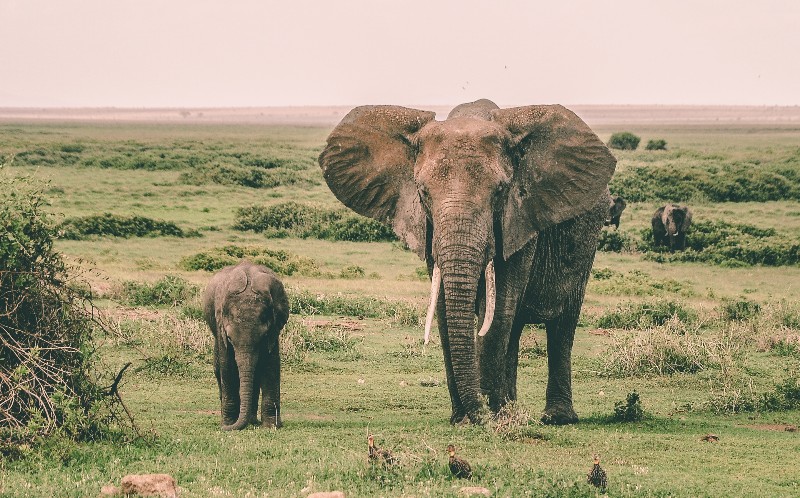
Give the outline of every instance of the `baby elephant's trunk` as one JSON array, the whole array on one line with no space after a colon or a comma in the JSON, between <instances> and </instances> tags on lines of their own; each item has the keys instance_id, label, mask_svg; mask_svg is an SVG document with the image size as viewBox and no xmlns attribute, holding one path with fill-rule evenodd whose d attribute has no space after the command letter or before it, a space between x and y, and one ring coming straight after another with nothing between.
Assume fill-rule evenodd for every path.
<instances>
[{"instance_id":1,"label":"baby elephant's trunk","mask_svg":"<svg viewBox=\"0 0 800 498\"><path fill-rule=\"evenodd\" d=\"M253 395L258 396L258 392L254 390L254 371L255 363L250 355L245 354L241 354L237 351L235 354L239 372L240 386L239 392L240 396L240 401L239 416L235 423L228 425L223 425L222 430L227 431L244 429L255 417L254 409L255 405Z\"/></svg>"}]
</instances>

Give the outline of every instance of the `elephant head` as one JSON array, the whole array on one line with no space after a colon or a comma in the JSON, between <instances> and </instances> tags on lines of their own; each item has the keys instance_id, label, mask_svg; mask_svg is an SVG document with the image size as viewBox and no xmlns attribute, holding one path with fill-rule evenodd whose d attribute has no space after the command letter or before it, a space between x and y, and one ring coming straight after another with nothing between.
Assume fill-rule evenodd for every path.
<instances>
[{"instance_id":1,"label":"elephant head","mask_svg":"<svg viewBox=\"0 0 800 498\"><path fill-rule=\"evenodd\" d=\"M505 260L536 237L539 231L589 210L605 192L616 161L606 147L579 117L560 105L542 105L501 109L489 100L482 100L456 107L445 121L435 121L435 113L396 106L366 106L354 108L331 133L319 160L325 178L335 196L354 211L392 226L396 234L432 269L431 305L426 323L426 337L430 326L440 287L443 291L446 329L456 391L468 413L476 410L478 401L474 319L480 280L488 284L481 336L489 329L493 315L493 263Z\"/></svg>"},{"instance_id":2,"label":"elephant head","mask_svg":"<svg viewBox=\"0 0 800 498\"><path fill-rule=\"evenodd\" d=\"M669 241L670 248L681 248L685 240L685 234L691 223L692 217L692 213L687 206L680 206L673 204L667 204L664 209L661 215L661 219Z\"/></svg>"},{"instance_id":3,"label":"elephant head","mask_svg":"<svg viewBox=\"0 0 800 498\"><path fill-rule=\"evenodd\" d=\"M605 226L609 226L613 224L617 229L619 226L620 220L622 212L624 211L627 205L626 201L623 197L619 196L613 196L610 201L609 210L608 214L604 223Z\"/></svg>"},{"instance_id":4,"label":"elephant head","mask_svg":"<svg viewBox=\"0 0 800 498\"><path fill-rule=\"evenodd\" d=\"M235 397L237 386L240 402L237 419L233 424L223 425L222 430L239 430L255 419L260 385L259 363L264 361L267 354L277 353L279 332L288 320L288 304L281 284L269 270L245 261L236 266L226 268L216 275L209 284L204 299L206 318L216 338L216 361L221 362L222 378L220 388L223 407L231 403L226 397ZM236 366L239 385L227 386L224 390L222 383L235 382L232 366L225 364L231 356Z\"/></svg>"}]
</instances>

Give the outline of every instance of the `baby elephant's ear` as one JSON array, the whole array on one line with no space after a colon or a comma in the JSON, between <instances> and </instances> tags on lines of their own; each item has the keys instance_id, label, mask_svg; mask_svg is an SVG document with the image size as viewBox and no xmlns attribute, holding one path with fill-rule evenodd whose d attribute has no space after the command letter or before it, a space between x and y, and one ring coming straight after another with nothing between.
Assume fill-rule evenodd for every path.
<instances>
[{"instance_id":1,"label":"baby elephant's ear","mask_svg":"<svg viewBox=\"0 0 800 498\"><path fill-rule=\"evenodd\" d=\"M413 175L413 169L416 156L415 133L434 118L436 113L397 106L364 106L353 109L328 136L327 145L319 157L319 163L326 181L334 195L343 203L358 213L390 225L399 236L418 254L425 249L425 216L419 201Z\"/></svg>"},{"instance_id":2,"label":"baby elephant's ear","mask_svg":"<svg viewBox=\"0 0 800 498\"><path fill-rule=\"evenodd\" d=\"M512 145L518 158L503 222L504 254L509 255L517 251L539 231L589 211L606 191L608 183L615 169L616 159L588 125L572 112L560 105L537 105L492 111L492 119L506 127L512 135Z\"/></svg>"}]
</instances>

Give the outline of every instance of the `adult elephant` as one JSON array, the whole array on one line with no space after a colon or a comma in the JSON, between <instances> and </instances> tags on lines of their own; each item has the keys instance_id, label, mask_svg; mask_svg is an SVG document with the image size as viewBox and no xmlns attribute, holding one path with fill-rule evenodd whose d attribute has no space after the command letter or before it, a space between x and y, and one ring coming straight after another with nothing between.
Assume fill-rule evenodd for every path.
<instances>
[{"instance_id":1,"label":"adult elephant","mask_svg":"<svg viewBox=\"0 0 800 498\"><path fill-rule=\"evenodd\" d=\"M456 107L445 121L435 121L433 112L394 106L366 106L354 108L331 133L319 161L327 183L337 198L356 212L387 223L427 265L432 280L431 299L425 334L427 339L436 308L452 410L451 423L478 422L483 408L480 394L485 393L494 412L516 396L519 339L525 323L546 324L549 373L544 421L552 423L577 422L571 395L571 348L586 283L609 204L608 183L617 162L606 147L581 119L561 105L541 105L501 109L489 100L481 100ZM482 324L475 342L475 313Z\"/></svg>"},{"instance_id":2,"label":"adult elephant","mask_svg":"<svg viewBox=\"0 0 800 498\"><path fill-rule=\"evenodd\" d=\"M668 204L657 209L653 215L651 222L654 244L669 247L670 251L681 250L685 249L686 243L686 233L691 225L692 213L688 206L681 206L673 204Z\"/></svg>"}]
</instances>

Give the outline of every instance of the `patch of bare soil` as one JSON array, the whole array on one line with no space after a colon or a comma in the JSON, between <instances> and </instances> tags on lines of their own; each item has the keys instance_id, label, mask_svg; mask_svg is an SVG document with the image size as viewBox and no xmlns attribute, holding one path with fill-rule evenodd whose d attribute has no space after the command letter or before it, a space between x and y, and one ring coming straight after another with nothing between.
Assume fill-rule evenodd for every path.
<instances>
[{"instance_id":1,"label":"patch of bare soil","mask_svg":"<svg viewBox=\"0 0 800 498\"><path fill-rule=\"evenodd\" d=\"M797 426L789 424L753 424L744 426L746 427L758 430L770 431L789 432L797 432Z\"/></svg>"},{"instance_id":2,"label":"patch of bare soil","mask_svg":"<svg viewBox=\"0 0 800 498\"><path fill-rule=\"evenodd\" d=\"M301 323L305 326L311 328L335 328L353 331L364 330L364 325L358 321L348 320L327 320L305 319Z\"/></svg>"}]
</instances>

